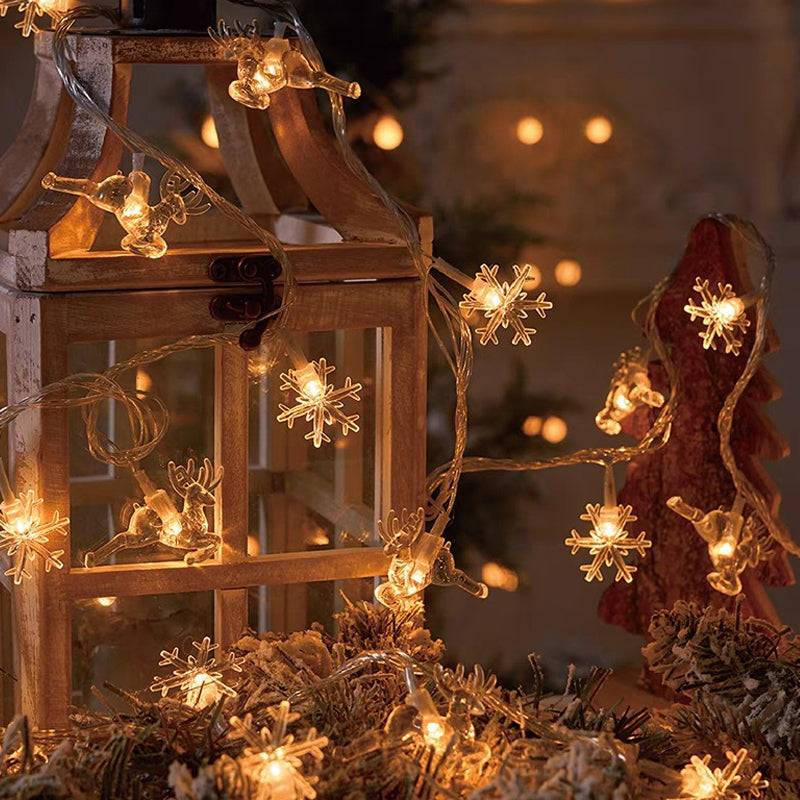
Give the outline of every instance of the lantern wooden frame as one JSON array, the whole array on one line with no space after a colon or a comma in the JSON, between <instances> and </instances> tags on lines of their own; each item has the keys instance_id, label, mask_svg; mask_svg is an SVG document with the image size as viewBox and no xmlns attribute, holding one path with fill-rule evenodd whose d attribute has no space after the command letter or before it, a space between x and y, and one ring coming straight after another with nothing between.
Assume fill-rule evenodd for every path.
<instances>
[{"instance_id":1,"label":"lantern wooden frame","mask_svg":"<svg viewBox=\"0 0 800 800\"><path fill-rule=\"evenodd\" d=\"M209 92L228 171L245 209L264 224L310 201L345 240L328 244L286 246L300 289L289 314L289 330L379 329L380 343L376 405L381 507L415 508L423 498L427 343L424 289L392 216L345 165L318 117L313 93L286 89L276 94L269 112L278 157L257 115L228 99L226 89L234 68L208 39L187 37L70 35L76 73L116 119L125 120L133 63L206 63ZM20 136L0 161L0 300L0 329L7 337L8 401L12 403L67 375L67 350L71 342L218 333L225 327L208 313L214 295L242 292L242 287L219 287L208 278L208 263L219 255L263 252L263 244L246 240L223 220L210 222L216 242L177 241L157 263L103 245L102 215L82 199L40 191L39 182L46 171L101 179L117 169L122 149L101 124L71 103L55 73L51 58L51 34L38 34L35 41L38 69L32 104ZM248 382L246 353L233 346L215 346L215 459L227 472L217 492L214 529L222 533L223 545L214 561L189 567L178 561L96 567L90 570L71 567L70 534L51 544L65 550L64 569L46 575L38 564L30 581L11 587L15 634L15 706L40 727L55 727L65 723L71 684L71 603L78 598L215 590L215 636L223 646L235 640L247 624L247 587L385 575L387 562L380 548L248 556ZM32 487L45 501L47 510L70 514L69 435L66 409L46 408L25 413L12 426L9 448L18 493ZM418 220L422 241L430 247L430 226L425 218Z\"/></svg>"}]
</instances>

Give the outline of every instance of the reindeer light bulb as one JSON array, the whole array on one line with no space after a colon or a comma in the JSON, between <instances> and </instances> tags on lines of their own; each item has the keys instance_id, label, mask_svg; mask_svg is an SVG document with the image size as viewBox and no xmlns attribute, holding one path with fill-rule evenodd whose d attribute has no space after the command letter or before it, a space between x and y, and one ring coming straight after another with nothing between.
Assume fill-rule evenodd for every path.
<instances>
[{"instance_id":1,"label":"reindeer light bulb","mask_svg":"<svg viewBox=\"0 0 800 800\"><path fill-rule=\"evenodd\" d=\"M175 172L166 172L160 184L160 202L153 207L149 203L151 180L148 174L135 168L127 177L120 172L105 179L99 183L89 180L60 177L50 171L42 180L42 186L49 190L81 196L97 207L114 214L127 234L121 241L121 248L131 253L153 259L161 258L167 252L167 244L163 237L171 221L181 225L185 224L188 217L203 214L210 208L210 204L203 202L203 193Z\"/></svg>"},{"instance_id":2,"label":"reindeer light bulb","mask_svg":"<svg viewBox=\"0 0 800 800\"><path fill-rule=\"evenodd\" d=\"M426 531L424 509L420 508L411 514L404 509L400 518L391 510L385 520L378 523L379 536L384 542L384 553L391 558L386 582L379 585L374 592L377 600L389 608L399 608L414 602L417 594L431 584L442 586L456 585L476 597L482 599L488 596L488 587L483 583L477 581L456 567L449 543L436 533Z\"/></svg>"},{"instance_id":3,"label":"reindeer light bulb","mask_svg":"<svg viewBox=\"0 0 800 800\"><path fill-rule=\"evenodd\" d=\"M229 85L229 94L234 100L248 107L263 110L269 107L272 94L286 87L301 89L319 88L354 99L360 98L361 90L359 83L345 81L327 73L313 68L309 61L299 50L292 48L289 41L280 35L262 40L256 22L246 26L237 23L233 31L221 20L216 30L209 29L209 35L228 57L237 58L237 79Z\"/></svg>"},{"instance_id":4,"label":"reindeer light bulb","mask_svg":"<svg viewBox=\"0 0 800 800\"><path fill-rule=\"evenodd\" d=\"M692 523L696 531L707 544L709 556L714 568L707 576L708 583L717 591L732 597L742 592L741 574L747 566L756 566L760 559L761 547L750 519L746 520L743 513L745 500L738 494L730 510L715 509L707 513L684 502L680 496L673 496L666 502L669 508Z\"/></svg>"},{"instance_id":5,"label":"reindeer light bulb","mask_svg":"<svg viewBox=\"0 0 800 800\"><path fill-rule=\"evenodd\" d=\"M180 513L165 490L156 487L143 471L135 470L134 475L144 495L145 505L136 505L128 523L128 527L99 548L86 554L83 563L89 568L105 563L116 553L123 550L138 549L158 544L174 549L187 551L183 560L188 565L201 562L213 557L219 546L222 537L210 531L204 508L215 504L214 490L223 478L223 466L215 469L207 457L197 473L194 459L189 459L186 466L177 466L172 460L168 465L168 474L172 489L185 500Z\"/></svg>"},{"instance_id":6,"label":"reindeer light bulb","mask_svg":"<svg viewBox=\"0 0 800 800\"><path fill-rule=\"evenodd\" d=\"M404 705L396 707L390 715L385 726L385 731L390 740L401 743L414 740L432 750L437 756L446 758L450 765L460 770L468 781L479 774L491 755L490 745L475 740L475 729L470 715L485 713L485 708L478 697L471 690L470 682L460 680L463 676L463 667L458 679L452 681L452 674L439 671L436 676L437 686L448 702L448 709L444 715L439 712L429 692L418 685L412 667L406 667L404 675L409 692Z\"/></svg>"},{"instance_id":7,"label":"reindeer light bulb","mask_svg":"<svg viewBox=\"0 0 800 800\"><path fill-rule=\"evenodd\" d=\"M660 393L653 390L648 374L646 360L640 348L635 348L622 354L615 364L615 370L606 399L604 407L595 417L596 424L601 430L610 435L620 434L622 428L620 423L640 407L660 408L664 403L665 397Z\"/></svg>"}]
</instances>

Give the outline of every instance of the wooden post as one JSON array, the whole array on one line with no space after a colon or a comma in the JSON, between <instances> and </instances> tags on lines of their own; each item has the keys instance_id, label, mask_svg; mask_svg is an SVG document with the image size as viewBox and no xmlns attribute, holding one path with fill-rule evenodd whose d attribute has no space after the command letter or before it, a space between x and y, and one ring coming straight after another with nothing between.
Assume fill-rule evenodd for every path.
<instances>
[{"instance_id":1,"label":"wooden post","mask_svg":"<svg viewBox=\"0 0 800 800\"><path fill-rule=\"evenodd\" d=\"M64 569L46 573L39 559L28 566L33 578L13 588L14 633L17 646L18 708L36 727L51 728L66 724L66 710L71 698L71 607L65 589L70 567L70 539L68 531L64 536L51 535L49 545L53 549L64 549ZM9 401L13 403L37 391L42 387L65 376L67 371L67 353L64 341L65 323L57 305L40 298L20 295L14 298L13 308L7 307L9 370ZM53 408L27 412L17 419L13 428L14 487L17 494L30 489L45 500L44 513L49 515L57 510L63 518L69 516L69 458L67 410Z\"/></svg>"},{"instance_id":2,"label":"wooden post","mask_svg":"<svg viewBox=\"0 0 800 800\"><path fill-rule=\"evenodd\" d=\"M223 537L218 559L222 563L234 563L247 559L249 492L249 393L247 354L235 345L218 345L216 349L215 374L215 465L224 465L225 473L222 483L216 488L215 531ZM239 639L248 624L248 593L246 588L214 591L215 639L224 648Z\"/></svg>"}]
</instances>

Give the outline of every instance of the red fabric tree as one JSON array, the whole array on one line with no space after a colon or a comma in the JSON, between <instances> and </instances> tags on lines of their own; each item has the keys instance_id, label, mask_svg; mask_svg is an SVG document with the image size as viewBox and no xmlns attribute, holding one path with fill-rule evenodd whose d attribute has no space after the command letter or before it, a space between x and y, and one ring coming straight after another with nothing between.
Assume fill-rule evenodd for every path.
<instances>
[{"instance_id":1,"label":"red fabric tree","mask_svg":"<svg viewBox=\"0 0 800 800\"><path fill-rule=\"evenodd\" d=\"M670 607L679 599L692 600L704 606L733 608L734 599L714 590L705 579L711 568L707 546L690 523L668 508L666 502L672 495L681 495L686 502L707 512L721 506L729 509L737 493L720 456L716 416L741 373L753 345L756 322L755 307L746 310L750 323L739 355L727 354L721 341L718 350L705 350L698 334L703 328L700 321L692 322L683 307L690 298L698 299L694 288L696 277L707 278L712 288L728 282L739 297L753 290L745 260L746 244L740 234L718 220L704 219L694 228L681 263L674 272L657 311L656 325L680 376L681 388L670 439L665 446L630 463L618 502L632 505L642 529L648 532L653 544L631 584L617 583L604 592L600 605L600 617L633 633L646 634L653 612ZM762 405L780 396L780 387L763 367L757 371L737 406L730 441L740 469L762 495L776 516L781 497L760 463L762 458L779 459L789 454L786 442L762 412ZM745 597L744 613L776 621L775 613L762 585L790 585L794 580L784 549L776 544L772 557L741 574ZM639 437L649 428L659 411L643 407L622 424L625 432ZM654 388L667 395L666 371L660 362L651 362L648 373ZM765 353L777 349L778 343L773 331L769 329Z\"/></svg>"}]
</instances>

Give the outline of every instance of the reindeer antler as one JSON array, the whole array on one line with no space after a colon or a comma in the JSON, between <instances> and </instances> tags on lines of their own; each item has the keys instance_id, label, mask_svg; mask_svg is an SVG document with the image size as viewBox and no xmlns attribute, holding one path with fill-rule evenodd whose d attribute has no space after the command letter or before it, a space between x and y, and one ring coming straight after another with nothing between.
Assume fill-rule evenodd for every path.
<instances>
[{"instance_id":1,"label":"reindeer antler","mask_svg":"<svg viewBox=\"0 0 800 800\"><path fill-rule=\"evenodd\" d=\"M202 466L199 471L196 481L208 491L213 491L223 478L224 472L222 465L215 470L213 464L210 459L206 457Z\"/></svg>"},{"instance_id":2,"label":"reindeer antler","mask_svg":"<svg viewBox=\"0 0 800 800\"><path fill-rule=\"evenodd\" d=\"M403 509L399 518L393 509L389 511L385 521L378 521L378 531L380 538L384 541L386 554L397 552L404 547L408 547L418 538L424 527L424 509L420 507L417 511L409 513L407 509Z\"/></svg>"},{"instance_id":3,"label":"reindeer antler","mask_svg":"<svg viewBox=\"0 0 800 800\"><path fill-rule=\"evenodd\" d=\"M160 194L162 199L166 199L171 196L178 195L183 201L186 214L190 216L201 215L208 211L211 207L211 202L203 202L205 195L203 191L195 186L175 171L171 170L165 173L160 183Z\"/></svg>"},{"instance_id":4,"label":"reindeer antler","mask_svg":"<svg viewBox=\"0 0 800 800\"><path fill-rule=\"evenodd\" d=\"M167 470L170 483L175 492L183 498L187 488L195 479L195 459L189 458L185 467L182 465L176 465L174 461L169 461Z\"/></svg>"},{"instance_id":5,"label":"reindeer antler","mask_svg":"<svg viewBox=\"0 0 800 800\"><path fill-rule=\"evenodd\" d=\"M220 19L216 29L208 28L208 33L213 42L219 46L227 57L238 58L244 53L254 48L261 39L258 24L256 20L244 26L237 20L234 24L234 30L228 27L224 20Z\"/></svg>"}]
</instances>

